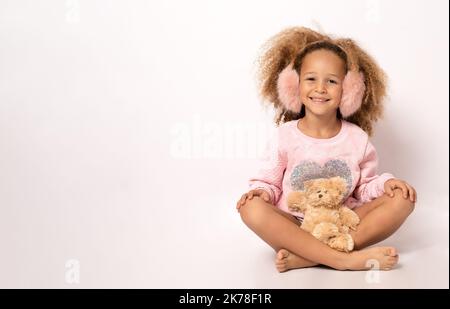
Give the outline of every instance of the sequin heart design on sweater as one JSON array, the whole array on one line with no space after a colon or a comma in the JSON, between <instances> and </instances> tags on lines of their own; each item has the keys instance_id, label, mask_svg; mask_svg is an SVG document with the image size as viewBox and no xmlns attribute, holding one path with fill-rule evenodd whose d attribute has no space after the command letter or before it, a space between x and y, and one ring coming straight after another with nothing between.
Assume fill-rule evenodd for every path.
<instances>
[{"instance_id":1,"label":"sequin heart design on sweater","mask_svg":"<svg viewBox=\"0 0 450 309\"><path fill-rule=\"evenodd\" d=\"M324 166L319 165L319 164L313 161L301 161L293 170L291 174L290 181L292 190L303 191L304 189L304 182L310 180L320 178L329 178L339 176L346 180L347 186L347 191L345 195L347 197L352 186L352 176L351 171L346 162L338 159L334 159L326 162Z\"/></svg>"}]
</instances>

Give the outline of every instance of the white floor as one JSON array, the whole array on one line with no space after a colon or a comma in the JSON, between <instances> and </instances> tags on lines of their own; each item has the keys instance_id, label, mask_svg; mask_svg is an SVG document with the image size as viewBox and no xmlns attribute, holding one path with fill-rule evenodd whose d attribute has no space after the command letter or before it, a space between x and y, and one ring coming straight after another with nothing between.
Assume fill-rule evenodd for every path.
<instances>
[{"instance_id":1,"label":"white floor","mask_svg":"<svg viewBox=\"0 0 450 309\"><path fill-rule=\"evenodd\" d=\"M149 206L134 204L134 208L124 209L117 205L127 205L118 199L116 204L101 205L87 214L73 216L70 209L61 210L61 222L54 222L54 216L46 221L46 215L37 220L36 215L45 209L29 208L19 219L4 221L3 228L17 233L2 234L2 253L0 267L0 288L195 288L266 288L270 289L291 288L449 288L449 226L448 197L420 200L414 213L396 234L382 244L396 246L400 254L400 263L396 269L388 272L344 272L318 267L278 273L273 264L274 252L246 228L233 206L234 199L213 205L211 197L204 197L182 208L178 205L176 215L167 215L173 211L165 207L152 208L152 217L148 216ZM78 282L68 281L67 276L73 268L65 263L72 258L79 262ZM175 198L168 196L168 201Z\"/></svg>"}]
</instances>

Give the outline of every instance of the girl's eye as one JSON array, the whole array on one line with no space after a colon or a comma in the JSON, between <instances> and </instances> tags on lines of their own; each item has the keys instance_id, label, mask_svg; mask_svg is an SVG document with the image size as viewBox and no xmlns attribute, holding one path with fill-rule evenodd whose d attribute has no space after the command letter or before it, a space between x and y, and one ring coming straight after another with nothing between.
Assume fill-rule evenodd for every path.
<instances>
[{"instance_id":1,"label":"girl's eye","mask_svg":"<svg viewBox=\"0 0 450 309\"><path fill-rule=\"evenodd\" d=\"M327 193L329 191L325 190L324 193Z\"/></svg>"},{"instance_id":2,"label":"girl's eye","mask_svg":"<svg viewBox=\"0 0 450 309\"><path fill-rule=\"evenodd\" d=\"M316 192L319 193L322 191L320 190L318 191Z\"/></svg>"},{"instance_id":3,"label":"girl's eye","mask_svg":"<svg viewBox=\"0 0 450 309\"><path fill-rule=\"evenodd\" d=\"M316 80L312 77L308 77L307 79L306 77L306 80L311 81Z\"/></svg>"},{"instance_id":4,"label":"girl's eye","mask_svg":"<svg viewBox=\"0 0 450 309\"><path fill-rule=\"evenodd\" d=\"M329 82L333 84L337 84L338 83L334 80L329 80Z\"/></svg>"}]
</instances>

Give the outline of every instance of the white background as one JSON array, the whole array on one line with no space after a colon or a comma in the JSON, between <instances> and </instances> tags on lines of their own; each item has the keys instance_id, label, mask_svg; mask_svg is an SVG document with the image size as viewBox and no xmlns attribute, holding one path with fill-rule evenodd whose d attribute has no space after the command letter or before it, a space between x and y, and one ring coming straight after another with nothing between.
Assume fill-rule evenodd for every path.
<instances>
[{"instance_id":1,"label":"white background","mask_svg":"<svg viewBox=\"0 0 450 309\"><path fill-rule=\"evenodd\" d=\"M254 75L259 47L270 37L286 27L305 26L337 36L351 37L376 58L389 76L390 85L384 121L378 122L373 140L380 157L380 172L390 172L414 185L418 192L420 209L435 209L437 221L424 223L426 229L440 225L448 234L448 116L448 1L359 1L277 1L183 0L153 1L49 1L0 0L0 287L154 287L263 287L256 277L248 279L236 265L248 265L255 273L268 274L266 287L280 278L273 269L257 263L262 252L265 260L272 259L270 250L245 229L234 209L234 203L246 188L246 180L256 167L255 159L273 127L270 111L262 108L258 97ZM443 258L447 261L446 282L448 288L448 242L441 244ZM69 279L73 266L69 260L75 260L80 276ZM421 239L405 239L404 249L414 247Z\"/></svg>"}]
</instances>

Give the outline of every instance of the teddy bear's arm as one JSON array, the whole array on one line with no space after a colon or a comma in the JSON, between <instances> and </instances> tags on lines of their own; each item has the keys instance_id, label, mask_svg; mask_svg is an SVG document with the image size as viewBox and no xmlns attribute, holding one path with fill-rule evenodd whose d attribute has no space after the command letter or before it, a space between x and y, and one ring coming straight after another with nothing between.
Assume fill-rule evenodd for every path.
<instances>
[{"instance_id":1,"label":"teddy bear's arm","mask_svg":"<svg viewBox=\"0 0 450 309\"><path fill-rule=\"evenodd\" d=\"M291 211L304 213L305 212L307 208L306 199L304 192L298 191L294 191L288 194L287 203L288 207Z\"/></svg>"},{"instance_id":2,"label":"teddy bear's arm","mask_svg":"<svg viewBox=\"0 0 450 309\"><path fill-rule=\"evenodd\" d=\"M349 227L350 229L355 230L360 221L360 219L356 213L347 207L344 206L339 209L339 216L342 224Z\"/></svg>"}]
</instances>

